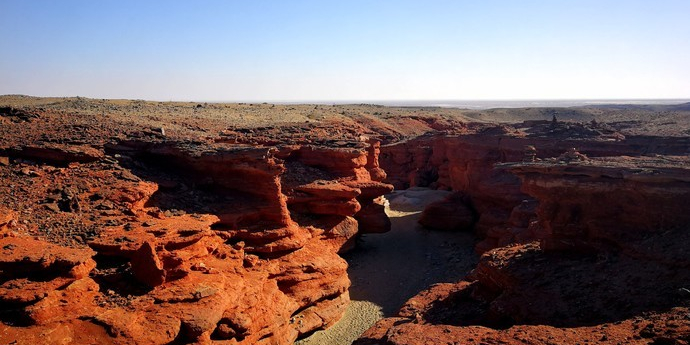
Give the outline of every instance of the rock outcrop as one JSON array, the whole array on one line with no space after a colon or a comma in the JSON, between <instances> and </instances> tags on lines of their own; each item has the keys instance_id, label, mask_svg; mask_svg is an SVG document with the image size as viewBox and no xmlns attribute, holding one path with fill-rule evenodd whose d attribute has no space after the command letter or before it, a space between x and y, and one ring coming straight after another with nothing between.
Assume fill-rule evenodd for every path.
<instances>
[{"instance_id":1,"label":"rock outcrop","mask_svg":"<svg viewBox=\"0 0 690 345\"><path fill-rule=\"evenodd\" d=\"M563 164L559 161L549 161L539 164L507 164L502 166L522 179L522 190L538 199L540 203L536 209L538 222L532 225L546 248L614 246L618 248L625 248L630 244L648 237L687 226L690 222L690 215L687 211L690 203L690 176L686 157L666 156L662 158L648 157L634 157L604 158Z\"/></svg>"},{"instance_id":2,"label":"rock outcrop","mask_svg":"<svg viewBox=\"0 0 690 345\"><path fill-rule=\"evenodd\" d=\"M349 302L347 264L338 254L353 248L358 232L384 232L391 229L380 197L394 187L379 181L386 175L376 163L378 140L350 141L347 147L249 145L167 139L155 132L150 138L136 135L99 146L60 144L17 145L2 152L10 157L0 173L11 182L1 194L9 208L0 210L0 299L1 338L2 342L156 344L185 343L290 344L299 337L332 325L342 316ZM37 334L51 334L41 339Z\"/></svg>"},{"instance_id":3,"label":"rock outcrop","mask_svg":"<svg viewBox=\"0 0 690 345\"><path fill-rule=\"evenodd\" d=\"M504 169L493 169L496 164L511 162L522 162L525 158L525 147L535 147L534 159L538 162L544 159L561 157L564 163L567 157L563 153L577 147L576 156L598 157L633 156L643 154L683 155L690 145L686 139L677 137L628 136L622 139L613 131L606 131L559 122L553 129L550 123L526 123L513 126L484 127L462 135L448 135L424 136L405 141L382 146L380 158L381 167L387 172L387 181L399 189L418 186L464 193L478 216L474 229L482 240L475 249L480 254L490 249L513 243L525 243L535 239L527 229L530 219L535 218L533 211L534 198L521 191L521 181L517 176Z\"/></svg>"},{"instance_id":4,"label":"rock outcrop","mask_svg":"<svg viewBox=\"0 0 690 345\"><path fill-rule=\"evenodd\" d=\"M537 220L527 226L535 242L488 250L481 258L479 264L466 279L457 283L435 285L408 301L394 318L384 319L362 336L356 344L400 344L451 343L460 339L471 344L489 343L530 344L566 343L644 344L653 343L683 344L690 340L690 320L686 317L690 307L683 287L690 285L689 256L684 248L690 234L687 230L690 195L690 161L685 157L666 157L661 158L645 157L602 158L564 162L557 159L536 162L502 164L500 168L516 174L523 181L522 190L537 200Z\"/></svg>"}]
</instances>

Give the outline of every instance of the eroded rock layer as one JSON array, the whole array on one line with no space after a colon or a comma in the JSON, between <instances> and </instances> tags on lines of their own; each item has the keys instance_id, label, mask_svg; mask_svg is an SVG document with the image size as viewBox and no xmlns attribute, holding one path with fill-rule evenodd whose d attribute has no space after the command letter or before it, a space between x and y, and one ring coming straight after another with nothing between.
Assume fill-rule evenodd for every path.
<instances>
[{"instance_id":1,"label":"eroded rock layer","mask_svg":"<svg viewBox=\"0 0 690 345\"><path fill-rule=\"evenodd\" d=\"M449 204L459 204L465 214L476 213L474 224L455 227L475 231L482 240L476 247L476 251L480 254L490 249L514 243L525 243L536 239L535 235L528 229L530 221L535 219L536 198L521 190L521 182L516 175L504 169L493 169L496 164L508 162L539 161L549 158L559 158L563 162L571 160L561 154L575 148L587 157L606 157L650 155L684 155L690 149L690 140L685 137L626 136L611 128L597 124L576 124L561 122L556 123L527 121L513 126L504 125L487 128L481 128L462 134L450 135L444 134L424 136L383 146L381 150L380 163L387 173L387 181L399 189L417 186L461 192L464 197Z\"/></svg>"},{"instance_id":2,"label":"eroded rock layer","mask_svg":"<svg viewBox=\"0 0 690 345\"><path fill-rule=\"evenodd\" d=\"M301 142L290 145L246 144L167 134L162 129L129 129L104 118L101 125L124 131L115 139L85 118L66 119L66 114L38 111L29 124L19 121L1 129L6 132L0 170L3 182L0 215L0 339L4 342L47 344L66 343L164 344L175 343L290 344L300 337L333 324L342 316L349 301L347 264L338 254L352 248L357 232L382 232L391 229L380 196L393 190L391 185L380 182L386 174L378 167L378 140L347 137L341 145L325 146ZM81 124L87 133L54 131L53 125L67 122L72 127ZM35 130L45 133L42 140L31 140Z\"/></svg>"},{"instance_id":3,"label":"eroded rock layer","mask_svg":"<svg viewBox=\"0 0 690 345\"><path fill-rule=\"evenodd\" d=\"M400 310L397 318L384 319L362 336L356 344L415 344L460 342L470 344L571 344L575 343L634 344L687 344L690 339L690 292L690 256L687 251L690 192L690 158L666 156L662 157L639 157L599 158L565 162L556 158L535 162L501 164L500 169L514 173L522 180L522 191L537 199L536 220L528 225L534 241L489 250L482 256L478 265L466 279L457 283L437 284L409 300Z\"/></svg>"}]
</instances>

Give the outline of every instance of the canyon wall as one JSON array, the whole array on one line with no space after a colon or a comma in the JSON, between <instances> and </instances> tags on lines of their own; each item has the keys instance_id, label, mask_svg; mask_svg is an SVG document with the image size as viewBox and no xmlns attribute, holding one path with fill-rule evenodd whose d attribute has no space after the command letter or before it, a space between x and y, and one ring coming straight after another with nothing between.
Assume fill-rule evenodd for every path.
<instances>
[{"instance_id":1,"label":"canyon wall","mask_svg":"<svg viewBox=\"0 0 690 345\"><path fill-rule=\"evenodd\" d=\"M690 261L685 244L689 238L690 206L690 142L687 137L611 136L586 139L533 136L498 127L479 135L424 137L382 147L381 164L387 170L389 181L398 187L425 186L456 191L449 199L429 205L420 221L425 226L450 231L475 230L482 240L475 249L482 255L476 268L461 282L434 285L409 300L394 317L381 320L357 341L357 345L451 343L461 339L468 344L567 344L588 342L610 344L684 344L690 342L690 322L687 318L690 277L688 269Z\"/></svg>"},{"instance_id":2,"label":"canyon wall","mask_svg":"<svg viewBox=\"0 0 690 345\"><path fill-rule=\"evenodd\" d=\"M72 343L165 344L172 343L292 344L296 338L331 325L341 317L349 302L347 264L338 254L352 248L357 232L384 232L391 228L380 197L394 188L380 181L385 175L377 164L378 142L373 140L342 148L299 145L275 147L159 141L125 140L103 146L92 161L53 148L49 150L23 149L7 151L7 164L0 167L21 198L10 204L23 212L19 215L11 209L2 209L0 221L3 256L0 263L1 339L40 343ZM89 234L62 225L43 238L24 235L46 229L40 222L57 218L83 223ZM31 159L50 164L36 165ZM47 205L34 210L32 205ZM55 199L44 199L55 193Z\"/></svg>"},{"instance_id":3,"label":"canyon wall","mask_svg":"<svg viewBox=\"0 0 690 345\"><path fill-rule=\"evenodd\" d=\"M522 180L522 191L537 200L536 219L529 225L534 238L531 242L506 246L488 251L482 256L478 265L463 281L432 286L407 302L395 317L382 320L364 334L356 344L406 344L451 343L460 339L469 344L495 343L530 344L567 343L683 344L690 340L690 322L686 317L690 307L685 286L690 285L690 257L687 252L690 196L690 158L676 156L658 157L610 157L568 162L551 159L539 162L501 164L498 169L514 174Z\"/></svg>"},{"instance_id":4,"label":"canyon wall","mask_svg":"<svg viewBox=\"0 0 690 345\"><path fill-rule=\"evenodd\" d=\"M627 253L644 251L642 242L652 243L649 239L661 234L682 230L690 223L690 215L687 211L690 200L690 176L687 166L687 158L682 156L660 156L656 157L612 157L592 159L574 164L505 164L500 167L520 177L523 191L539 200L536 210L538 221L532 225L538 232L544 248L558 250L570 249L583 250L609 246Z\"/></svg>"},{"instance_id":5,"label":"canyon wall","mask_svg":"<svg viewBox=\"0 0 690 345\"><path fill-rule=\"evenodd\" d=\"M495 126L476 134L458 135L436 135L424 136L397 143L386 145L381 148L380 165L387 173L386 181L401 189L417 186L456 191L460 196L455 200L462 200L463 213L475 213L474 226L464 226L465 229L473 229L482 240L476 247L478 253L512 243L525 243L538 236L529 229L530 222L535 220L536 199L521 190L521 181L516 175L503 169L493 169L496 164L508 162L521 162L526 159L525 148L530 146L535 148L535 158L539 160L559 156L573 147L589 157L602 157L628 155L685 154L690 146L688 139L683 137L631 137L625 138L606 136L590 138L579 138L569 135L564 137L548 132L542 135L528 134L506 126Z\"/></svg>"}]
</instances>

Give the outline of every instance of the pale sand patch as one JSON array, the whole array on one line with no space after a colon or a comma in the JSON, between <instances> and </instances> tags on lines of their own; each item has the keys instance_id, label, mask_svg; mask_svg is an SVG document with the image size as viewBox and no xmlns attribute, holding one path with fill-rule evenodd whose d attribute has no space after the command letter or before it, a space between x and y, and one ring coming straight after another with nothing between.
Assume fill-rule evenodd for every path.
<instances>
[{"instance_id":1,"label":"pale sand patch","mask_svg":"<svg viewBox=\"0 0 690 345\"><path fill-rule=\"evenodd\" d=\"M381 307L369 301L352 301L348 307L344 315L340 321L330 328L324 331L319 331L304 339L296 342L296 344L303 345L329 345L350 344L377 321L384 317Z\"/></svg>"},{"instance_id":2,"label":"pale sand patch","mask_svg":"<svg viewBox=\"0 0 690 345\"><path fill-rule=\"evenodd\" d=\"M404 302L422 290L435 283L459 281L475 266L477 259L473 252L474 236L468 233L449 233L430 231L422 228L417 222L425 206L432 202L443 199L449 192L417 188L412 188L387 195L390 204L386 211L392 222L392 230L385 234L375 234L363 235L357 249L343 256L349 263L348 273L352 282L350 293L352 300L344 316L337 324L325 331L319 331L295 344L302 345L349 345L377 321L386 316L393 316Z\"/></svg>"}]
</instances>

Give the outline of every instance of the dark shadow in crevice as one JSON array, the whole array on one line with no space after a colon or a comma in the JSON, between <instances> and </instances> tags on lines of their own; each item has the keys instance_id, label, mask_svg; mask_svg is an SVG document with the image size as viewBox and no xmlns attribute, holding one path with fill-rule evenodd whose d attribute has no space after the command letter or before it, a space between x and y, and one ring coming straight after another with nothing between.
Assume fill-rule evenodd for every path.
<instances>
[{"instance_id":1,"label":"dark shadow in crevice","mask_svg":"<svg viewBox=\"0 0 690 345\"><path fill-rule=\"evenodd\" d=\"M143 296L150 292L152 288L145 285L136 279L131 269L128 258L98 254L94 258L97 264L96 268L91 272L91 278L99 285L101 293L109 300L117 304L126 304L127 300L135 296Z\"/></svg>"},{"instance_id":2,"label":"dark shadow in crevice","mask_svg":"<svg viewBox=\"0 0 690 345\"><path fill-rule=\"evenodd\" d=\"M489 278L482 278L469 289L454 293L441 300L434 302L432 306L422 317L430 323L463 326L478 325L499 329L504 329L514 325L548 325L556 327L579 327L613 323L651 312L664 312L684 303L676 292L678 286L689 286L690 274L678 274L678 271L657 263L612 254L604 255L593 253L584 254L559 252L534 255L526 255L526 259L513 259ZM483 281L487 282L498 279L500 287L481 285Z\"/></svg>"},{"instance_id":3,"label":"dark shadow in crevice","mask_svg":"<svg viewBox=\"0 0 690 345\"><path fill-rule=\"evenodd\" d=\"M350 290L351 300L368 301L381 306L384 316L395 316L402 305L412 297L436 283L449 283L461 280L475 265L477 257L474 251L475 236L471 233L461 232L443 232L426 230L418 224L419 212L426 206L414 200L415 193L436 193L428 190L415 190L400 200L410 203L409 205L391 201L392 207L406 210L391 217L392 229L389 233L362 235L357 241L357 245L353 250L342 255L349 263L348 274L353 284ZM439 191L439 195L434 201L448 193Z\"/></svg>"},{"instance_id":4,"label":"dark shadow in crevice","mask_svg":"<svg viewBox=\"0 0 690 345\"><path fill-rule=\"evenodd\" d=\"M11 309L0 309L0 322L5 325L12 327L25 327L32 326L33 322L23 309L9 308Z\"/></svg>"}]
</instances>

